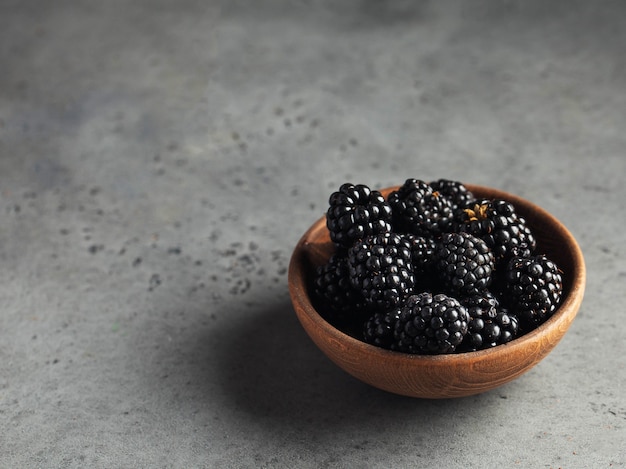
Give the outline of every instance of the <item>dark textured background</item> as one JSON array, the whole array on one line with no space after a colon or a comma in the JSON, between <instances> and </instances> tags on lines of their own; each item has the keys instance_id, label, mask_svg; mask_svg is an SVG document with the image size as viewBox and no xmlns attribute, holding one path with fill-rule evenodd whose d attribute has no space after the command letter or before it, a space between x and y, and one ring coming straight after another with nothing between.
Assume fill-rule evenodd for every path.
<instances>
[{"instance_id":1,"label":"dark textured background","mask_svg":"<svg viewBox=\"0 0 626 469\"><path fill-rule=\"evenodd\" d=\"M626 4L621 2L509 1L452 2L370 1L231 1L45 2L0 0L0 453L0 467L426 467L467 468L504 467L625 467L626 419L624 214L626 155ZM564 221L583 247L588 269L587 295L572 329L548 358L520 379L484 395L449 401L422 401L395 396L367 387L340 371L318 351L300 328L289 302L286 271L292 248L305 229L325 211L328 195L345 180L380 187L402 183L408 176L428 180L444 177L501 188L530 199Z\"/></svg>"}]
</instances>

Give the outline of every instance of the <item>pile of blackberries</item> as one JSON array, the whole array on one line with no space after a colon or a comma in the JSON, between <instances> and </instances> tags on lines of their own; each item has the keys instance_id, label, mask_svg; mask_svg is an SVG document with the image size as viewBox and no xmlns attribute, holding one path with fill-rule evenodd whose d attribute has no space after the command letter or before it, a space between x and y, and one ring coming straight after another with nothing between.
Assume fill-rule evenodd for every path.
<instances>
[{"instance_id":1,"label":"pile of blackberries","mask_svg":"<svg viewBox=\"0 0 626 469\"><path fill-rule=\"evenodd\" d=\"M561 301L563 287L562 272L545 254L536 252L536 241L524 218L517 214L513 205L507 201L476 198L461 182L442 179L428 183L417 179L407 179L404 184L386 197L364 185L344 184L330 196L326 219L328 231L336 249L327 263L317 268L313 288L315 306L325 319L339 329L373 345L405 353L433 354L474 351L503 344L536 327L552 315Z\"/></svg>"}]
</instances>

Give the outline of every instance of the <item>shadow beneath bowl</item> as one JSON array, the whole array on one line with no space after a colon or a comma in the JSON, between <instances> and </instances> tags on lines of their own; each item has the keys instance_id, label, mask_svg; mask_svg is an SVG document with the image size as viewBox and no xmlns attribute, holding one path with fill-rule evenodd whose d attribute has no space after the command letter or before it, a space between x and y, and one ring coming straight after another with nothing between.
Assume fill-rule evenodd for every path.
<instances>
[{"instance_id":1,"label":"shadow beneath bowl","mask_svg":"<svg viewBox=\"0 0 626 469\"><path fill-rule=\"evenodd\" d=\"M213 357L216 362L219 384L234 406L241 411L246 412L269 428L290 427L319 438L345 428L375 426L385 422L401 422L414 418L426 419L431 426L467 411L469 401L472 411L479 411L493 399L492 393L451 400L425 400L406 397L382 391L360 382L337 367L313 344L300 325L289 301L284 301L246 314L229 323L227 327L213 331L216 336L209 342L214 344Z\"/></svg>"}]
</instances>

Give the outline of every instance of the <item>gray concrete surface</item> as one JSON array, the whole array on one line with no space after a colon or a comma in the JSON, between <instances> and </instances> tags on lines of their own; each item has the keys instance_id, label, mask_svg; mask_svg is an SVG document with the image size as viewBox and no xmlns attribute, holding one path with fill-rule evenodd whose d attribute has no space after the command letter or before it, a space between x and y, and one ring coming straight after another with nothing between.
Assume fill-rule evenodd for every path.
<instances>
[{"instance_id":1,"label":"gray concrete surface","mask_svg":"<svg viewBox=\"0 0 626 469\"><path fill-rule=\"evenodd\" d=\"M613 468L626 466L626 406L624 214L626 155L626 5L622 2L462 1L225 1L49 2L1 0L0 13L0 468L380 467L487 468ZM450 401L422 401L391 395L362 384L335 367L314 347L297 322L288 297L286 268L294 244L310 223L323 214L329 193L347 180L378 187L401 183L406 177L454 179L506 189L538 203L566 223L583 247L588 269L587 293L579 315L563 341L541 364L514 382L482 395Z\"/></svg>"}]
</instances>

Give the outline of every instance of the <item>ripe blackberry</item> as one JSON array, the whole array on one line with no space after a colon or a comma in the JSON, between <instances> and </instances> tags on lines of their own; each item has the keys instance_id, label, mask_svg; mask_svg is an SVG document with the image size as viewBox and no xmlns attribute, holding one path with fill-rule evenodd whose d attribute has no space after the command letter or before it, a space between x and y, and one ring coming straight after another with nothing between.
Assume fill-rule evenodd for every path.
<instances>
[{"instance_id":1,"label":"ripe blackberry","mask_svg":"<svg viewBox=\"0 0 626 469\"><path fill-rule=\"evenodd\" d=\"M346 257L337 254L332 256L327 263L317 268L313 286L315 298L321 312L325 319L333 325L342 327L352 322L361 315L366 313L363 299L352 286L349 279L349 271Z\"/></svg>"},{"instance_id":2,"label":"ripe blackberry","mask_svg":"<svg viewBox=\"0 0 626 469\"><path fill-rule=\"evenodd\" d=\"M435 295L425 292L417 295L410 296L402 307L394 328L394 349L402 352L413 353L437 354L454 352L461 343L468 330L469 315L466 308L456 299L442 294Z\"/></svg>"},{"instance_id":3,"label":"ripe blackberry","mask_svg":"<svg viewBox=\"0 0 626 469\"><path fill-rule=\"evenodd\" d=\"M508 342L514 339L518 335L519 331L519 321L517 316L506 309L502 307L496 318L496 321L500 327L501 331L500 341L497 343L499 344Z\"/></svg>"},{"instance_id":4,"label":"ripe blackberry","mask_svg":"<svg viewBox=\"0 0 626 469\"><path fill-rule=\"evenodd\" d=\"M437 245L435 240L431 238L418 236L410 234L404 236L409 241L411 250L412 262L414 268L414 272L425 273L431 271L435 252Z\"/></svg>"},{"instance_id":5,"label":"ripe blackberry","mask_svg":"<svg viewBox=\"0 0 626 469\"><path fill-rule=\"evenodd\" d=\"M329 207L327 211L327 226L329 230L331 239L337 245L346 248L350 247L356 240L361 239L369 235L382 233L391 231L391 208L380 193L362 184L356 185L345 183L336 192L332 193L329 199Z\"/></svg>"},{"instance_id":6,"label":"ripe blackberry","mask_svg":"<svg viewBox=\"0 0 626 469\"><path fill-rule=\"evenodd\" d=\"M411 247L409 241L404 237L395 233L385 233L377 235L371 235L355 243L348 251L348 259L349 275L352 286L361 294L367 304L382 310L390 309L396 306L408 296L412 294L415 283L411 258Z\"/></svg>"},{"instance_id":7,"label":"ripe blackberry","mask_svg":"<svg viewBox=\"0 0 626 469\"><path fill-rule=\"evenodd\" d=\"M440 180L430 182L429 184L433 190L450 201L453 210L465 206L475 199L474 195L460 182L446 179L438 179Z\"/></svg>"},{"instance_id":8,"label":"ripe blackberry","mask_svg":"<svg viewBox=\"0 0 626 469\"><path fill-rule=\"evenodd\" d=\"M493 347L510 341L518 334L518 321L517 317L501 307L498 301L494 295L487 291L480 295L476 295L462 300L462 303L467 307L470 318L468 328L468 332L459 350L466 351L473 351Z\"/></svg>"},{"instance_id":9,"label":"ripe blackberry","mask_svg":"<svg viewBox=\"0 0 626 469\"><path fill-rule=\"evenodd\" d=\"M515 257L509 261L505 273L505 282L511 310L527 325L531 327L536 326L551 316L557 308L561 300L563 289L562 273L556 264L544 255L539 255L528 258Z\"/></svg>"},{"instance_id":10,"label":"ripe blackberry","mask_svg":"<svg viewBox=\"0 0 626 469\"><path fill-rule=\"evenodd\" d=\"M400 308L395 308L384 312L375 312L365 323L363 333L364 341L366 342L383 348L392 349L394 342L394 334L395 324L400 314Z\"/></svg>"},{"instance_id":11,"label":"ripe blackberry","mask_svg":"<svg viewBox=\"0 0 626 469\"><path fill-rule=\"evenodd\" d=\"M474 351L494 347L508 342L515 338L518 332L518 320L516 316L503 311L492 319L472 318L469 323L469 330L460 349L464 351Z\"/></svg>"},{"instance_id":12,"label":"ripe blackberry","mask_svg":"<svg viewBox=\"0 0 626 469\"><path fill-rule=\"evenodd\" d=\"M439 235L450 223L453 213L450 201L432 189L430 185L423 181L415 179L407 179L399 189L388 195L388 202L392 209L394 226L397 231L415 234L421 236L430 236Z\"/></svg>"},{"instance_id":13,"label":"ripe blackberry","mask_svg":"<svg viewBox=\"0 0 626 469\"><path fill-rule=\"evenodd\" d=\"M472 318L481 317L479 318L491 319L495 318L498 313L500 303L495 295L490 290L486 290L478 294L471 295L460 300L463 305L468 309L468 312Z\"/></svg>"},{"instance_id":14,"label":"ripe blackberry","mask_svg":"<svg viewBox=\"0 0 626 469\"><path fill-rule=\"evenodd\" d=\"M468 233L447 233L442 236L435 253L435 267L438 274L445 287L451 292L463 296L468 296L480 293L490 285L494 268L494 256L484 241Z\"/></svg>"},{"instance_id":15,"label":"ripe blackberry","mask_svg":"<svg viewBox=\"0 0 626 469\"><path fill-rule=\"evenodd\" d=\"M532 254L536 246L536 241L524 218L517 215L512 204L503 200L494 200L480 199L456 210L454 216L453 231L467 232L484 240L492 251L498 264L503 265L512 257L527 257Z\"/></svg>"},{"instance_id":16,"label":"ripe blackberry","mask_svg":"<svg viewBox=\"0 0 626 469\"><path fill-rule=\"evenodd\" d=\"M411 247L412 261L413 267L413 271L415 278L415 286L414 291L418 292L425 291L430 291L432 292L441 290L435 270L434 265L434 256L437 246L436 242L433 238L417 236L409 234L404 236L409 240Z\"/></svg>"}]
</instances>

